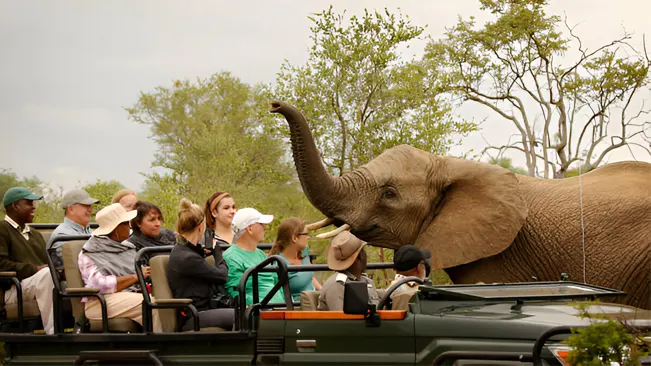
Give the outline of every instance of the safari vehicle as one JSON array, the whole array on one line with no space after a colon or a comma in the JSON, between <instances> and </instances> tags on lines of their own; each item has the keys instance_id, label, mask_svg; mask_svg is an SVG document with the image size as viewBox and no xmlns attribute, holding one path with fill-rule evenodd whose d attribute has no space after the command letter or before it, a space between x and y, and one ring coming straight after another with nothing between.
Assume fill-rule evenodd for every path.
<instances>
[{"instance_id":1,"label":"safari vehicle","mask_svg":"<svg viewBox=\"0 0 651 366\"><path fill-rule=\"evenodd\" d=\"M415 278L406 278L386 290L377 306L369 306L365 284L352 281L346 282L344 311L317 311L318 291L303 292L299 303L291 303L287 276L290 271L328 271L327 265L288 266L278 256L272 256L245 273L240 280L239 295L234 330L214 328L200 329L196 320L193 331L180 333L177 315L179 309L197 315L190 299L173 299L166 278L167 254L173 247L146 248L138 252L134 265L142 288L147 287L141 269L141 259L159 253L150 259L153 301L147 291L143 291L143 327L129 319L103 319L100 323L84 321L80 296L94 296L104 302L97 290L84 288L76 264L76 258L87 237L59 237L62 242L67 287L63 287L50 259L55 287L54 298L56 317L54 336L27 332L28 313L19 307L14 313L18 328L0 336L5 346L4 365L126 364L185 365L248 365L252 364L305 365L351 364L460 365L492 364L499 365L562 365L567 349L559 342L570 333L570 327L587 326L587 321L578 317L576 309L568 303L574 301L624 295L620 291L567 281L511 284L434 286ZM264 299L254 295L254 305L246 307L244 294L246 281L251 278L255 289L259 272L277 272L279 281ZM391 304L390 295L396 287L407 281L419 281L421 290L403 305ZM638 309L614 304L602 304L596 311L622 314L640 325L649 317ZM63 329L60 309L64 299L70 299L77 325L72 333ZM165 333L152 334L151 309L159 309ZM268 302L282 286L287 303L275 304ZM390 263L369 264L369 269L390 268ZM1 273L0 279L20 284L8 273ZM11 323L6 310L2 326Z\"/></svg>"}]
</instances>

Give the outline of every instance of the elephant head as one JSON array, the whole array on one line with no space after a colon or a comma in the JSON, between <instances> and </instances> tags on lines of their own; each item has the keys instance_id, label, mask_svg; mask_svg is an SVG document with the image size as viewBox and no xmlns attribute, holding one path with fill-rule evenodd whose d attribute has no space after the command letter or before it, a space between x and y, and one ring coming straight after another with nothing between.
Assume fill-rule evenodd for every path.
<instances>
[{"instance_id":1,"label":"elephant head","mask_svg":"<svg viewBox=\"0 0 651 366\"><path fill-rule=\"evenodd\" d=\"M352 233L372 245L395 249L402 245L411 244L432 250L432 268L448 268L471 262L497 254L509 247L522 227L527 216L527 206L520 192L517 178L509 170L493 165L449 157L437 156L407 145L400 145L387 150L366 165L337 177L330 176L325 170L304 116L293 106L280 102L273 102L271 112L283 114L289 124L293 155L300 182L309 201L327 217L349 225Z\"/></svg>"}]
</instances>

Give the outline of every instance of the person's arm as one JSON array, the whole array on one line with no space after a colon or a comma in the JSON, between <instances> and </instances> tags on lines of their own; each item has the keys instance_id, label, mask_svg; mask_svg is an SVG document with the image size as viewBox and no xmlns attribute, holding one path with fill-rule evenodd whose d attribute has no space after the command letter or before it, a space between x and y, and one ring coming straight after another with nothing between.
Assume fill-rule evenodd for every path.
<instances>
[{"instance_id":1,"label":"person's arm","mask_svg":"<svg viewBox=\"0 0 651 366\"><path fill-rule=\"evenodd\" d=\"M216 257L216 265L214 266L210 265L205 259L198 255L188 255L183 257L182 272L183 275L188 277L202 280L214 284L223 284L227 282L229 273L227 264L220 258L219 264Z\"/></svg>"},{"instance_id":2,"label":"person's arm","mask_svg":"<svg viewBox=\"0 0 651 366\"><path fill-rule=\"evenodd\" d=\"M321 291L322 287L322 286L316 278L314 275L312 278L312 283L315 288L316 291Z\"/></svg>"},{"instance_id":3,"label":"person's arm","mask_svg":"<svg viewBox=\"0 0 651 366\"><path fill-rule=\"evenodd\" d=\"M87 288L98 288L102 294L110 294L118 291L118 278L114 275L102 275L94 261L82 253L79 253L78 264L81 274L82 279ZM137 281L136 274L119 277L121 286L126 286L121 289L124 289ZM131 281L132 281L128 286L124 285Z\"/></svg>"},{"instance_id":4,"label":"person's arm","mask_svg":"<svg viewBox=\"0 0 651 366\"><path fill-rule=\"evenodd\" d=\"M225 257L225 261L228 267L228 272L226 284L226 288L229 293L233 298L239 295L238 287L240 279L244 272L244 269L237 262L233 260L229 260L229 258Z\"/></svg>"},{"instance_id":5,"label":"person's arm","mask_svg":"<svg viewBox=\"0 0 651 366\"><path fill-rule=\"evenodd\" d=\"M0 270L7 271L16 272L18 280L21 280L30 277L36 273L40 268L32 264L13 261L10 256L11 240L8 232L3 228L0 234Z\"/></svg>"}]
</instances>

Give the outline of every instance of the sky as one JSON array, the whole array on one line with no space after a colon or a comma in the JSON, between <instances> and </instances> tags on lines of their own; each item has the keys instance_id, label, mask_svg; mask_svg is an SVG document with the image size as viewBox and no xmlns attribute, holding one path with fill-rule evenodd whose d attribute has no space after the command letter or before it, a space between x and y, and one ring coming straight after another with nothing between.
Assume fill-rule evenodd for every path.
<instances>
[{"instance_id":1,"label":"sky","mask_svg":"<svg viewBox=\"0 0 651 366\"><path fill-rule=\"evenodd\" d=\"M124 108L135 104L141 91L151 91L158 86L170 87L172 80L206 78L215 72L229 71L248 83L273 82L284 59L299 65L306 61L310 33L308 16L332 5L335 11L347 10L347 14L361 14L364 8L401 10L417 25L426 26L425 34L437 38L461 16L485 19L476 0L344 1L297 0L259 1L45 1L3 0L0 4L0 116L2 142L0 146L0 168L9 169L21 176L37 176L54 187L70 189L92 181L115 179L132 189L141 190L144 179L141 173L150 172L156 149L147 126L130 121ZM567 16L571 24L579 24L577 31L586 46L592 49L621 35L624 29L635 34L633 45L641 46L643 34L651 35L651 2L647 0L558 0L551 2L547 12ZM484 121L481 132L471 135L451 153L460 154L471 149L479 151L489 142L500 145L506 142L508 125L482 107L470 106L459 110L463 117ZM632 159L627 149L611 156L610 161ZM411 47L418 57L425 41ZM636 152L638 160L651 161L648 156Z\"/></svg>"}]
</instances>

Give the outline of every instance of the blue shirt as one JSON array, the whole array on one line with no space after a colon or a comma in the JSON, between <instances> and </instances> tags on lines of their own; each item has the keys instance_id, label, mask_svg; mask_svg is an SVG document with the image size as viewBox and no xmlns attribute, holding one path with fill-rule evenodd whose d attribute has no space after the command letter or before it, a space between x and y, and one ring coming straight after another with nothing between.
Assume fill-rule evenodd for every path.
<instances>
[{"instance_id":1,"label":"blue shirt","mask_svg":"<svg viewBox=\"0 0 651 366\"><path fill-rule=\"evenodd\" d=\"M313 276L313 272L309 271L307 272L288 272L289 283L292 299L295 302L300 302L300 293L304 291L316 290L312 282ZM306 247L302 252L303 258L300 264L310 264L309 251L309 247ZM290 261L281 254L279 255L290 265Z\"/></svg>"},{"instance_id":2,"label":"blue shirt","mask_svg":"<svg viewBox=\"0 0 651 366\"><path fill-rule=\"evenodd\" d=\"M84 227L66 217L62 223L58 225L56 229L52 233L46 245L46 251L55 248L56 256L52 258L56 269L61 270L63 269L62 251L62 246L65 242L57 242L53 244L54 240L57 236L72 235L90 235L92 231L89 225Z\"/></svg>"}]
</instances>

